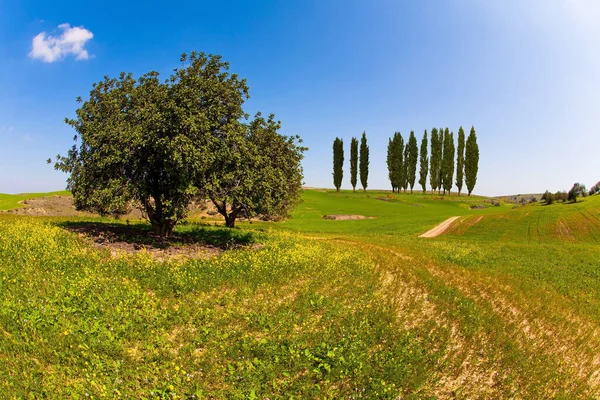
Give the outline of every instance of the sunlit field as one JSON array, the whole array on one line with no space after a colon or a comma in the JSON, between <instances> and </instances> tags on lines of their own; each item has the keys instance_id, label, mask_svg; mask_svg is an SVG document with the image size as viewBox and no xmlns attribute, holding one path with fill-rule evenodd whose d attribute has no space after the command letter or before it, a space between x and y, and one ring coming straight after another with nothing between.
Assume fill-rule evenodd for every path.
<instances>
[{"instance_id":1,"label":"sunlit field","mask_svg":"<svg viewBox=\"0 0 600 400\"><path fill-rule=\"evenodd\" d=\"M107 219L0 216L0 393L7 398L296 398L415 398L597 398L600 394L600 196L587 197L574 204L492 205L487 198L372 192L305 190L302 203L286 222L243 222L232 231L203 220L192 220L175 231L205 241L223 237L232 244L209 256L157 259L147 252L117 253L95 246L90 239L67 230L68 225L86 221L108 224ZM452 216L461 216L442 236L425 239L417 236ZM368 218L357 220L325 220L323 215L360 215ZM110 221L115 224L137 227L137 221Z\"/></svg>"}]
</instances>

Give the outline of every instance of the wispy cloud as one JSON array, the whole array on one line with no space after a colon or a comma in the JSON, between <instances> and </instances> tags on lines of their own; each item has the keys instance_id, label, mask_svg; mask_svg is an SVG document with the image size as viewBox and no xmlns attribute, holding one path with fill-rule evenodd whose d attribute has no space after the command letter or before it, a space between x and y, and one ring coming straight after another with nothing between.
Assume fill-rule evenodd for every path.
<instances>
[{"instance_id":1,"label":"wispy cloud","mask_svg":"<svg viewBox=\"0 0 600 400\"><path fill-rule=\"evenodd\" d=\"M40 59L45 62L50 63L57 61L68 55L74 55L76 60L86 60L90 58L88 51L84 48L87 42L93 38L93 33L82 26L78 27L71 27L67 22L58 26L62 33L56 36L49 35L44 31L35 36L32 41L32 48L29 56L34 59Z\"/></svg>"}]
</instances>

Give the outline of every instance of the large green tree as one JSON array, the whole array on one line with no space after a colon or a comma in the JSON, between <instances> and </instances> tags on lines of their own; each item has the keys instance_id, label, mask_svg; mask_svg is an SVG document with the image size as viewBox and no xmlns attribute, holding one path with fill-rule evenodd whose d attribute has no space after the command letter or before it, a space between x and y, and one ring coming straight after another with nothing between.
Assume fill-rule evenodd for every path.
<instances>
[{"instance_id":1,"label":"large green tree","mask_svg":"<svg viewBox=\"0 0 600 400\"><path fill-rule=\"evenodd\" d=\"M361 139L360 148L359 166L360 174L360 180L364 191L366 191L368 185L369 163L369 148L367 144L366 132L363 132Z\"/></svg>"},{"instance_id":2,"label":"large green tree","mask_svg":"<svg viewBox=\"0 0 600 400\"><path fill-rule=\"evenodd\" d=\"M202 194L210 199L224 219L227 227L234 227L237 218L241 216L248 218L260 215L267 219L277 219L288 216L290 211L300 202L302 179L301 159L306 148L301 146L302 140L297 136L286 136L279 133L282 124L271 115L265 120L259 112L249 124L238 124L238 129L222 137L217 146L212 147L212 153L215 159L200 185Z\"/></svg>"},{"instance_id":3,"label":"large green tree","mask_svg":"<svg viewBox=\"0 0 600 400\"><path fill-rule=\"evenodd\" d=\"M444 195L447 191L449 195L453 185L454 165L455 147L454 145L453 134L447 127L444 132L444 136L442 176L442 183L444 191Z\"/></svg>"},{"instance_id":4,"label":"large green tree","mask_svg":"<svg viewBox=\"0 0 600 400\"><path fill-rule=\"evenodd\" d=\"M465 151L465 181L469 196L470 196L475 186L477 179L479 156L479 149L478 147L475 129L476 128L472 127L469 135L466 142Z\"/></svg>"},{"instance_id":5,"label":"large green tree","mask_svg":"<svg viewBox=\"0 0 600 400\"><path fill-rule=\"evenodd\" d=\"M427 130L425 130L423 136L421 143L420 152L420 161L419 159L420 168L419 183L422 187L424 194L426 191L427 179L429 163L428 156L428 149Z\"/></svg>"},{"instance_id":6,"label":"large green tree","mask_svg":"<svg viewBox=\"0 0 600 400\"><path fill-rule=\"evenodd\" d=\"M441 162L442 151L441 138L443 132L439 132L437 128L433 128L431 132L431 144L430 167L430 184L434 193L439 187L439 170Z\"/></svg>"},{"instance_id":7,"label":"large green tree","mask_svg":"<svg viewBox=\"0 0 600 400\"><path fill-rule=\"evenodd\" d=\"M242 106L248 95L246 81L229 72L229 65L219 56L193 52L181 56L182 67L176 69L166 81L160 81L158 72L150 72L136 79L130 74L123 73L117 78L107 78L93 85L88 101L77 98L81 105L74 118L65 121L76 130L75 143L65 156L58 156L54 167L69 174L67 186L72 192L76 209L107 215L122 215L132 207L139 208L160 236L169 236L178 221L185 218L189 202L196 197L210 198L225 217L228 226L233 226L238 214L252 215L257 213L272 217L285 214L298 200L301 187L301 160L304 149L296 144L298 137L290 138L277 134L280 125L271 118L266 121L259 116L248 124Z\"/></svg>"},{"instance_id":8,"label":"large green tree","mask_svg":"<svg viewBox=\"0 0 600 400\"><path fill-rule=\"evenodd\" d=\"M350 179L353 190L354 192L357 184L358 166L358 140L353 136L351 140L350 151Z\"/></svg>"},{"instance_id":9,"label":"large green tree","mask_svg":"<svg viewBox=\"0 0 600 400\"><path fill-rule=\"evenodd\" d=\"M410 134L407 146L408 146L407 174L407 179L409 187L412 195L416 177L416 171L419 155L418 145L417 140L415 136L414 131L411 131Z\"/></svg>"},{"instance_id":10,"label":"large green tree","mask_svg":"<svg viewBox=\"0 0 600 400\"><path fill-rule=\"evenodd\" d=\"M456 183L458 190L458 195L460 196L464 180L464 165L465 155L464 151L465 143L465 135L463 127L461 126L458 132L458 137L456 169Z\"/></svg>"},{"instance_id":11,"label":"large green tree","mask_svg":"<svg viewBox=\"0 0 600 400\"><path fill-rule=\"evenodd\" d=\"M343 140L337 137L336 137L333 143L333 179L335 188L339 193L342 182L343 176L344 149L343 151Z\"/></svg>"},{"instance_id":12,"label":"large green tree","mask_svg":"<svg viewBox=\"0 0 600 400\"><path fill-rule=\"evenodd\" d=\"M58 156L54 167L69 174L67 188L72 191L76 209L107 215L123 215L131 207L139 208L159 235L168 236L177 222L186 216L187 205L198 192L197 179L205 174L210 167L212 145L226 132L237 129L240 119L246 116L241 106L248 95L246 81L229 72L229 64L222 61L220 56L210 56L194 52L189 57L185 54L180 58L185 67L175 70L168 80L160 81L158 72L150 72L136 79L131 74L121 73L119 78L107 78L93 85L88 101L78 98L80 105L74 118L65 121L76 130L75 143L65 156Z\"/></svg>"}]
</instances>

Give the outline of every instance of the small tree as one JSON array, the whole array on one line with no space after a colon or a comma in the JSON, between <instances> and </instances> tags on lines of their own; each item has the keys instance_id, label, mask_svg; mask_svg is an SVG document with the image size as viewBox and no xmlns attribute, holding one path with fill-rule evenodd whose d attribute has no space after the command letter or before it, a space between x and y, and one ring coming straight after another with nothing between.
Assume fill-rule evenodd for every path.
<instances>
[{"instance_id":1,"label":"small tree","mask_svg":"<svg viewBox=\"0 0 600 400\"><path fill-rule=\"evenodd\" d=\"M582 196L580 197L584 197L587 195L587 191L585 185L579 183L575 183L571 189L569 191L567 197L568 201L572 202L573 203L577 202L577 197Z\"/></svg>"},{"instance_id":2,"label":"small tree","mask_svg":"<svg viewBox=\"0 0 600 400\"><path fill-rule=\"evenodd\" d=\"M357 182L358 164L358 140L353 136L351 140L350 151L350 167L351 183L354 193L356 186Z\"/></svg>"},{"instance_id":3,"label":"small tree","mask_svg":"<svg viewBox=\"0 0 600 400\"><path fill-rule=\"evenodd\" d=\"M458 190L458 195L460 196L464 180L464 159L465 157L464 153L465 141L465 136L464 131L462 125L459 129L458 134L457 158L456 165L456 183Z\"/></svg>"},{"instance_id":4,"label":"small tree","mask_svg":"<svg viewBox=\"0 0 600 400\"><path fill-rule=\"evenodd\" d=\"M554 201L554 197L553 193L552 193L547 190L544 194L543 194L541 199L545 202L546 205L549 205L553 203Z\"/></svg>"},{"instance_id":5,"label":"small tree","mask_svg":"<svg viewBox=\"0 0 600 400\"><path fill-rule=\"evenodd\" d=\"M363 132L361 139L360 150L360 163L359 167L360 171L360 181L365 192L368 185L369 163L369 148L367 144L366 132Z\"/></svg>"},{"instance_id":6,"label":"small tree","mask_svg":"<svg viewBox=\"0 0 600 400\"><path fill-rule=\"evenodd\" d=\"M343 168L344 156L343 143L342 139L336 137L333 143L333 179L335 188L338 193L342 184L343 174Z\"/></svg>"},{"instance_id":7,"label":"small tree","mask_svg":"<svg viewBox=\"0 0 600 400\"><path fill-rule=\"evenodd\" d=\"M404 164L403 162L403 167L401 173L401 186L403 189L405 194L409 184L409 174L410 164L409 166L410 152L409 143L406 143L403 154Z\"/></svg>"},{"instance_id":8,"label":"small tree","mask_svg":"<svg viewBox=\"0 0 600 400\"><path fill-rule=\"evenodd\" d=\"M412 195L414 184L415 184L417 163L418 162L419 154L417 140L414 134L414 131L411 131L410 134L408 144L407 176L408 184L410 187L411 193Z\"/></svg>"},{"instance_id":9,"label":"small tree","mask_svg":"<svg viewBox=\"0 0 600 400\"><path fill-rule=\"evenodd\" d=\"M568 193L565 191L557 191L554 195L554 201L559 202L563 202L567 201L568 197Z\"/></svg>"},{"instance_id":10,"label":"small tree","mask_svg":"<svg viewBox=\"0 0 600 400\"><path fill-rule=\"evenodd\" d=\"M271 115L266 120L259 114L248 124L239 124L237 131L231 131L219 141L218 145L212 148L212 153L216 160L203 183L202 193L211 200L220 214L224 216L227 227L234 227L237 218L241 215L252 217L259 214L266 219L276 219L288 216L290 212L300 200L302 177L301 159L306 148L301 146L302 140L297 136L284 136L278 132L282 124Z\"/></svg>"},{"instance_id":11,"label":"small tree","mask_svg":"<svg viewBox=\"0 0 600 400\"><path fill-rule=\"evenodd\" d=\"M422 140L420 150L420 174L419 183L422 187L424 193L426 192L426 188L428 171L428 151L427 134L427 130L425 130Z\"/></svg>"},{"instance_id":12,"label":"small tree","mask_svg":"<svg viewBox=\"0 0 600 400\"><path fill-rule=\"evenodd\" d=\"M228 72L229 64L222 61L220 56L208 56L193 52L189 57L185 53L181 58L184 68L176 69L168 80L160 81L158 72L150 72L136 79L130 74L123 73L117 78L107 78L93 85L88 101L77 100L81 105L76 112L76 118L65 121L76 130L75 143L65 156L58 156L54 167L69 174L67 188L72 191L75 208L106 215L122 215L131 207L139 208L152 225L154 232L162 236L169 236L177 222L185 218L188 204L201 188L198 183L211 167L213 145L220 141L225 132L238 130L239 120L245 117L242 106L249 93L246 81Z\"/></svg>"},{"instance_id":13,"label":"small tree","mask_svg":"<svg viewBox=\"0 0 600 400\"><path fill-rule=\"evenodd\" d=\"M465 150L465 181L468 191L468 195L470 196L475 186L477 179L479 156L479 150L475 130L473 126L467 139Z\"/></svg>"},{"instance_id":14,"label":"small tree","mask_svg":"<svg viewBox=\"0 0 600 400\"><path fill-rule=\"evenodd\" d=\"M591 187L588 193L591 196L600 192L600 182L597 182L596 184Z\"/></svg>"}]
</instances>

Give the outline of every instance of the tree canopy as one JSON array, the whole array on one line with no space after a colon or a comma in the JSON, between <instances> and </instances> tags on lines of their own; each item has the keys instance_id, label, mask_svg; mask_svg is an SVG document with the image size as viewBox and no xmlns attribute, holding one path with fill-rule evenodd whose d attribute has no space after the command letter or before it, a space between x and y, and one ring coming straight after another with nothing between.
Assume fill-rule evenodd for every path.
<instances>
[{"instance_id":1,"label":"tree canopy","mask_svg":"<svg viewBox=\"0 0 600 400\"><path fill-rule=\"evenodd\" d=\"M243 122L247 117L241 106L249 96L246 81L229 72L229 64L219 56L193 52L189 56L183 53L181 60L184 67L175 70L167 80L161 81L157 72L152 71L135 79L132 74L121 73L119 78L107 78L93 85L88 100L77 99L81 106L77 109L75 118L65 120L76 130L75 143L65 156L57 156L55 168L68 173L67 188L72 191L76 208L105 215L123 215L132 207L139 208L159 235L168 236L177 222L185 218L188 205L192 198L216 193L237 198L247 212L282 212L294 199L300 189L301 180L298 176L303 148L295 145L295 140L277 134L278 124L271 118L267 121L259 117L249 124ZM287 154L289 163L280 167L262 160L278 151ZM243 190L271 190L271 194L252 201L241 195ZM234 180L238 166L250 176L263 181L251 185L245 180ZM273 177L297 186L295 190L276 181ZM258 138L270 137L269 142ZM287 145L287 153L281 149Z\"/></svg>"}]
</instances>

